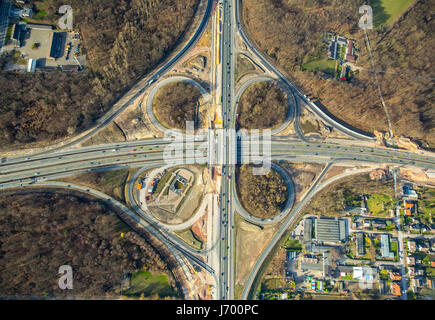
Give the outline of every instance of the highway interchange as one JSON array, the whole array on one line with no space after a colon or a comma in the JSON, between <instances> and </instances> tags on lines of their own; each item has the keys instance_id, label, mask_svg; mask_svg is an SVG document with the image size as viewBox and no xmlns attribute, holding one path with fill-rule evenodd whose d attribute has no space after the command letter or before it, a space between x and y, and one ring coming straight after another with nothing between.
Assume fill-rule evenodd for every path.
<instances>
[{"instance_id":1,"label":"highway interchange","mask_svg":"<svg viewBox=\"0 0 435 320\"><path fill-rule=\"evenodd\" d=\"M161 225L134 202L132 192L133 184L141 171L166 166L164 150L172 141L168 139L158 139L118 143L78 148L70 148L93 136L108 124L145 90L153 86L159 78L169 71L192 48L203 32L211 15L212 0L208 0L201 23L194 35L177 55L167 63L151 77L145 77L135 89L127 94L128 99L123 98L114 111L102 117L93 129L72 139L61 147L57 146L46 152L14 158L2 158L0 165L0 190L24 187L68 188L85 193L109 202L146 228L164 244L168 247L180 265L184 268L184 262L181 256L210 273L216 281L217 288L216 299L234 299L235 255L234 222L236 211L247 220L260 225L282 222L282 226L260 256L249 276L242 295L242 299L250 298L251 287L263 262L284 233L302 211L304 207L317 192L330 183L348 174L343 174L325 181L320 180L333 165L338 163L356 166L373 165L372 164L406 166L435 170L435 157L411 152L389 149L381 147L365 147L315 141L310 141L303 136L298 124L299 102L303 102L326 123L355 140L374 141L373 136L354 129L333 118L314 105L253 46L245 34L239 19L239 2L235 0L222 1L223 24L221 43L222 56L221 71L222 78L220 91L222 104L223 126L222 131L227 132L214 149L221 150L222 168L222 183L220 193L218 230L214 230L218 235L218 241L201 250L193 249ZM325 167L302 200L297 204L294 199L289 201L283 213L270 221L261 221L249 215L241 206L237 196L235 181L235 154L249 153L251 149L249 139L238 140L233 133L236 127L237 97L235 90L235 38L237 34L241 37L255 59L259 61L267 71L288 87L289 91L294 95L293 110L295 117L289 117L289 121L293 121L299 140L287 139L283 137L272 137L271 146L271 160L275 162L272 166L278 171L283 170L276 162L280 160L324 163ZM128 195L131 205L130 209L107 195L96 190L55 180L80 173L120 169L123 168L141 168L129 182ZM219 265L209 266L202 257L212 250L218 250ZM194 142L195 147L203 146L210 139L210 135L203 135ZM186 163L191 155L183 151L183 157L175 159L173 165ZM195 160L210 161L210 154L204 154L204 158ZM360 169L352 172L354 174L368 169ZM217 163L208 163L211 167ZM292 183L289 175L288 184Z\"/></svg>"}]
</instances>

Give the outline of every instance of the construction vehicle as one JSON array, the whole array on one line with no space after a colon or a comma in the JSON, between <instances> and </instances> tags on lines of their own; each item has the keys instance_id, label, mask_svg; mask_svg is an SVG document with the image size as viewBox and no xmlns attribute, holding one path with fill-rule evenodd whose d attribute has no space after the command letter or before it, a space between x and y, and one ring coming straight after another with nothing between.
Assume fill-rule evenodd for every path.
<instances>
[{"instance_id":1,"label":"construction vehicle","mask_svg":"<svg viewBox=\"0 0 435 320\"><path fill-rule=\"evenodd\" d=\"M74 55L77 56L80 54L80 48L79 50L80 44L76 44L78 45L75 47L75 50Z\"/></svg>"},{"instance_id":2,"label":"construction vehicle","mask_svg":"<svg viewBox=\"0 0 435 320\"><path fill-rule=\"evenodd\" d=\"M66 45L65 52L65 59L68 60L71 47L71 43L69 43Z\"/></svg>"}]
</instances>

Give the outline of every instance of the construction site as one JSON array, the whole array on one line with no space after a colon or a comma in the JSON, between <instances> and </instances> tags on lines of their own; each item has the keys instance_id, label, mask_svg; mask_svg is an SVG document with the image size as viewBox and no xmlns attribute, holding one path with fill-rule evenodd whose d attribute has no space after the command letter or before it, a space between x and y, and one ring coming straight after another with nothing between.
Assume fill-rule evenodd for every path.
<instances>
[{"instance_id":1,"label":"construction site","mask_svg":"<svg viewBox=\"0 0 435 320\"><path fill-rule=\"evenodd\" d=\"M3 48L3 52L8 56L15 56L19 55L20 59L14 63L10 63L9 68L14 71L21 71L34 72L37 70L47 70L57 68L63 71L74 71L78 72L84 68L86 58L82 51L82 43L80 33L69 30L57 30L51 25L44 24L24 23L20 22L11 25L10 39L6 39L6 44Z\"/></svg>"}]
</instances>

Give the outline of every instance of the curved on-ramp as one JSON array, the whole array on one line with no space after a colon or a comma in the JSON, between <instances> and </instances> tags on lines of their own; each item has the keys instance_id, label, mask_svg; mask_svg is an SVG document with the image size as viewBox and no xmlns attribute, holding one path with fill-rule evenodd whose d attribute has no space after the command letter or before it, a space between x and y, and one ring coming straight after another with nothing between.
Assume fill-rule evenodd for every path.
<instances>
[{"instance_id":1,"label":"curved on-ramp","mask_svg":"<svg viewBox=\"0 0 435 320\"><path fill-rule=\"evenodd\" d=\"M243 206L240 202L238 196L237 190L233 190L235 205L237 209L237 213L243 217L247 221L253 224L260 225L270 225L278 223L282 220L289 214L292 209L295 202L295 189L294 184L288 172L280 166L271 162L271 168L279 173L285 181L287 187L288 193L288 198L284 207L280 214L273 218L267 219L261 219L254 216L249 213ZM233 184L234 189L237 187Z\"/></svg>"},{"instance_id":2,"label":"curved on-ramp","mask_svg":"<svg viewBox=\"0 0 435 320\"><path fill-rule=\"evenodd\" d=\"M332 166L340 163L341 159L337 159L328 163L316 179L302 200L296 205L288 216L286 220L261 254L250 273L244 288L241 299L247 300L251 292L254 281L257 277L258 273L266 258L293 222L295 222L299 215L304 209L309 202L316 194L327 186L349 175L360 174L369 172L374 168L364 168L345 172L330 178L327 180L319 183Z\"/></svg>"},{"instance_id":3,"label":"curved on-ramp","mask_svg":"<svg viewBox=\"0 0 435 320\"><path fill-rule=\"evenodd\" d=\"M150 120L157 129L163 132L167 132L169 131L176 132L182 134L183 132L178 129L168 128L164 126L156 119L153 108L153 103L154 97L158 90L162 87L170 83L175 82L186 82L195 86L199 89L201 93L204 98L206 104L210 104L211 100L211 96L206 89L201 86L198 82L188 77L182 76L171 76L160 81L155 85L149 94L147 98L146 111Z\"/></svg>"},{"instance_id":4,"label":"curved on-ramp","mask_svg":"<svg viewBox=\"0 0 435 320\"><path fill-rule=\"evenodd\" d=\"M234 109L233 113L236 114L238 107L240 98L243 94L252 84L260 82L273 82L279 86L287 95L288 107L286 117L283 123L277 127L271 130L272 135L276 134L282 131L289 125L294 121L296 113L297 106L296 105L297 103L294 95L291 89L283 82L279 80L263 75L250 78L241 85L236 94L235 98Z\"/></svg>"},{"instance_id":5,"label":"curved on-ramp","mask_svg":"<svg viewBox=\"0 0 435 320\"><path fill-rule=\"evenodd\" d=\"M174 225L166 224L156 219L149 210L146 204L146 201L140 205L136 203L133 196L134 184L142 173L147 170L158 167L159 166L152 167L148 166L140 169L132 176L128 182L127 193L130 202L132 207L138 214L146 219L149 223L158 228L166 232L170 232L185 229L194 223L197 219L199 214L199 209L196 214L184 223L178 225ZM176 243L181 247L192 254L199 254L203 255L208 253L214 249L217 243L208 246L200 250L193 248L178 237L169 233L167 237ZM153 175L150 175L147 180L150 181L157 173L157 171L154 171ZM172 167L168 165L160 168L162 170Z\"/></svg>"},{"instance_id":6,"label":"curved on-ramp","mask_svg":"<svg viewBox=\"0 0 435 320\"><path fill-rule=\"evenodd\" d=\"M275 67L270 63L267 59L251 42L247 36L243 28L243 25L240 20L240 0L234 0L235 4L236 28L245 44L260 60L263 64L271 73L276 75L280 80L294 90L296 96L300 99L317 115L324 121L346 135L356 139L359 139L369 141L375 141L376 137L370 133L365 133L334 117L326 112L309 100L301 92L297 86L288 79Z\"/></svg>"},{"instance_id":7,"label":"curved on-ramp","mask_svg":"<svg viewBox=\"0 0 435 320\"><path fill-rule=\"evenodd\" d=\"M213 6L213 0L205 0L207 3L201 22L193 35L179 52L175 56L165 63L155 72L151 76L148 74L139 79L131 89L116 101L110 110L100 118L97 121L94 127L67 140L48 147L50 149L39 152L36 152L32 155L48 154L46 153L54 152L74 146L85 141L102 130L112 121L118 116L151 86L154 82L167 72L175 65L194 47L201 37L206 28ZM116 104L120 104L120 106L115 106ZM121 101L126 98L125 102Z\"/></svg>"}]
</instances>

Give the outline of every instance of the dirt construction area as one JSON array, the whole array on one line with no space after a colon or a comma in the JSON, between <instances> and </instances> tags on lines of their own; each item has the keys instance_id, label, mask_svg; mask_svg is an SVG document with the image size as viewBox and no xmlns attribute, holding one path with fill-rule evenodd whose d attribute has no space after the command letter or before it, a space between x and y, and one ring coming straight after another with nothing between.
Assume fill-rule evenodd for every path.
<instances>
[{"instance_id":1,"label":"dirt construction area","mask_svg":"<svg viewBox=\"0 0 435 320\"><path fill-rule=\"evenodd\" d=\"M203 198L203 194L205 189L205 184L203 180L203 166L190 166L177 167L167 171L161 179L159 183L163 183L163 186L157 185L158 194L154 194L147 205L153 216L160 221L164 223L173 225L183 223L192 217L200 205Z\"/></svg>"},{"instance_id":2,"label":"dirt construction area","mask_svg":"<svg viewBox=\"0 0 435 320\"><path fill-rule=\"evenodd\" d=\"M237 215L236 220L236 228L235 232L236 238L236 272L235 285L244 286L246 280L256 261L271 239L277 229L277 226L271 227L267 227L263 229L247 222L244 219Z\"/></svg>"}]
</instances>

